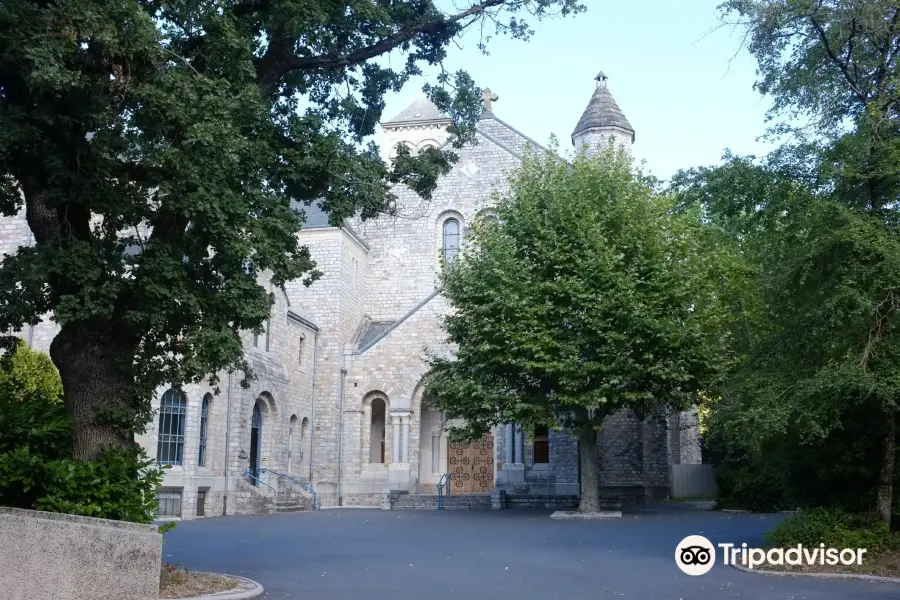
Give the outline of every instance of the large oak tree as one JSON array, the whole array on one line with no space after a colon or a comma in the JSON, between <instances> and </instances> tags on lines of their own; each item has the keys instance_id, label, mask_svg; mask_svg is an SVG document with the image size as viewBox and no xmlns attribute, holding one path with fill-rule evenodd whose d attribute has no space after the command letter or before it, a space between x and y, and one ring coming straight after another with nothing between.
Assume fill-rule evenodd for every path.
<instances>
[{"instance_id":1,"label":"large oak tree","mask_svg":"<svg viewBox=\"0 0 900 600\"><path fill-rule=\"evenodd\" d=\"M452 41L475 25L525 40L535 19L581 11L577 0L474 0L443 9L431 0L4 0L0 6L0 215L24 213L36 243L4 258L0 270L0 330L17 329L49 312L61 328L49 351L63 381L65 406L75 417L74 456L82 461L96 457L104 447L127 447L149 419L151 394L160 385L202 380L222 370L245 370L239 331L258 328L269 312L269 299L257 276L265 271L275 285L316 275L309 252L296 241L304 216L290 204L318 202L336 225L351 214L367 218L393 209L392 185L404 183L426 197L454 159L453 148L425 151L415 157L401 151L391 165L384 165L375 146L363 143L380 120L386 93L397 90L425 64L441 64ZM479 90L464 72L442 76L428 91L433 101L452 117L456 146L470 139L479 111Z\"/></svg>"}]
</instances>

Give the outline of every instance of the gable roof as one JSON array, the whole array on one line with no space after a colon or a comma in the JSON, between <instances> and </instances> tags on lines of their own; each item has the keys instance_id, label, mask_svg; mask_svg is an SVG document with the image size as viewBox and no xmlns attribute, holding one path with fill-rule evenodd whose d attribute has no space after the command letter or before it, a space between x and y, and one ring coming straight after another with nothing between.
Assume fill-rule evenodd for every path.
<instances>
[{"instance_id":1,"label":"gable roof","mask_svg":"<svg viewBox=\"0 0 900 600\"><path fill-rule=\"evenodd\" d=\"M634 129L618 105L608 89L606 75L601 71L595 79L598 83L596 88L588 104L572 134L573 137L584 131L595 128L617 127L630 132L634 138Z\"/></svg>"},{"instance_id":2,"label":"gable roof","mask_svg":"<svg viewBox=\"0 0 900 600\"><path fill-rule=\"evenodd\" d=\"M437 106L423 94L423 95L394 117L381 123L383 125L397 125L407 123L420 123L440 121L450 121L450 119L441 113Z\"/></svg>"}]
</instances>

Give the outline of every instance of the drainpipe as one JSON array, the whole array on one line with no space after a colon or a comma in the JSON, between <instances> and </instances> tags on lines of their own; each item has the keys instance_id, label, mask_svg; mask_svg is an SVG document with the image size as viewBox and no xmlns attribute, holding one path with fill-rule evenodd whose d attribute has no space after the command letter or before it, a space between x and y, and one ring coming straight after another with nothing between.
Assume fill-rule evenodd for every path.
<instances>
[{"instance_id":1,"label":"drainpipe","mask_svg":"<svg viewBox=\"0 0 900 600\"><path fill-rule=\"evenodd\" d=\"M343 497L342 478L343 439L344 427L344 411L345 389L345 380L347 372L346 368L341 368L340 391L340 415L339 438L338 482L338 506L342 506Z\"/></svg>"},{"instance_id":2,"label":"drainpipe","mask_svg":"<svg viewBox=\"0 0 900 600\"><path fill-rule=\"evenodd\" d=\"M310 428L310 453L309 476L309 481L312 488L315 492L315 484L313 480L313 474L315 458L315 442L316 420L316 391L317 369L317 359L318 331L314 331L314 341L312 361L313 361L312 382L312 389L311 393L312 403L312 408Z\"/></svg>"},{"instance_id":3,"label":"drainpipe","mask_svg":"<svg viewBox=\"0 0 900 600\"><path fill-rule=\"evenodd\" d=\"M229 466L231 418L232 372L228 372L227 403L226 425L225 454L225 488L223 498L223 516L227 516L227 504L229 485Z\"/></svg>"}]
</instances>

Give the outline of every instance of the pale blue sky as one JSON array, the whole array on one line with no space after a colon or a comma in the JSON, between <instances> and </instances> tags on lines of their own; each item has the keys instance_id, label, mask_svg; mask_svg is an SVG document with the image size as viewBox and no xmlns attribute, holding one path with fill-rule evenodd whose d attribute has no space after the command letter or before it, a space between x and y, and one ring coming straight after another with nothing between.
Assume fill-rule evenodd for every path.
<instances>
[{"instance_id":1,"label":"pale blue sky","mask_svg":"<svg viewBox=\"0 0 900 600\"><path fill-rule=\"evenodd\" d=\"M463 38L459 47L451 47L446 65L449 70L466 69L480 87L490 87L500 98L493 108L496 115L542 144L555 132L564 151L571 148L570 135L595 87L594 77L601 69L609 78L609 89L637 132L633 155L658 177L669 178L677 169L719 163L726 147L739 154L763 154L770 146L756 140L765 130L764 114L770 103L751 88L755 79L755 61L745 50L735 54L740 44L740 33L719 28L715 8L722 0L585 0L589 11L574 18L556 19L538 23L534 37L528 43L497 36L489 45L490 56L484 56L477 50L478 32L474 30ZM384 118L393 117L420 95L423 82L435 82L436 69L410 82L401 93L389 95Z\"/></svg>"}]
</instances>

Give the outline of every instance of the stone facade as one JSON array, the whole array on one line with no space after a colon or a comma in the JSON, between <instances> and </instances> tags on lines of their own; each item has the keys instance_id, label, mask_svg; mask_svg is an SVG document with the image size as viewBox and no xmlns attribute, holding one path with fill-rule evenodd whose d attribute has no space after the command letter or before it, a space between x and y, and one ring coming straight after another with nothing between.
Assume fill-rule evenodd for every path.
<instances>
[{"instance_id":1,"label":"stone facade","mask_svg":"<svg viewBox=\"0 0 900 600\"><path fill-rule=\"evenodd\" d=\"M430 409L423 383L426 353L450 354L438 321L449 306L435 288L447 231L454 221L464 244L468 225L490 211L493 195L506 189L509 173L518 167L526 153L546 150L494 115L489 99L478 127L477 142L458 151L459 160L427 202L402 186L396 187L397 215L365 221L353 220L334 228L311 207L300 241L309 248L323 277L309 287L293 281L283 290L272 290L274 303L266 334L244 334L244 347L258 377L247 390L223 372L218 395L205 385L186 385L183 390L186 399L181 459L166 472L164 491L171 507L180 494L180 510L166 510L166 518L271 512L277 499L296 493L309 499L314 488L320 505L382 506L392 492L434 493L435 485L449 468L449 448L443 415ZM611 415L598 438L602 457L600 479L605 494L639 501L668 494L670 464L699 461L696 413L668 414L662 408L642 420L629 410ZM565 432L549 431L538 462L532 433L510 424L492 431L490 488L503 495L505 506L569 505L580 490L578 442ZM386 159L400 143L415 151L446 143L448 122L423 98L384 125ZM628 150L635 135L601 80L572 140L576 148L619 142ZM4 253L33 242L23 217L0 220L0 248ZM19 333L35 347L46 351L56 330L53 323L49 322ZM159 414L138 441L155 457L166 428ZM206 446L201 466L201 430L205 427ZM207 416L201 415L206 397Z\"/></svg>"}]
</instances>

